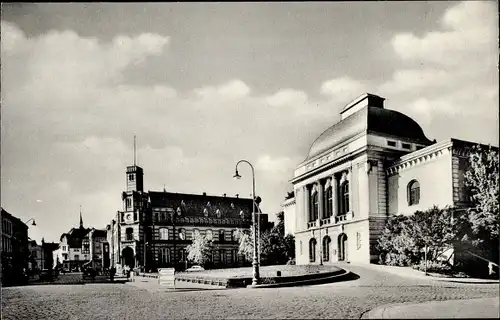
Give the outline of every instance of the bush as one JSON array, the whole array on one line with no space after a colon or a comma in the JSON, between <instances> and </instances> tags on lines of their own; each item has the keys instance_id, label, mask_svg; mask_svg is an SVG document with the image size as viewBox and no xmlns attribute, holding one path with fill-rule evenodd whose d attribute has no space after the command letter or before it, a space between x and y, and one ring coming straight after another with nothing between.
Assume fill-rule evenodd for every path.
<instances>
[{"instance_id":1,"label":"bush","mask_svg":"<svg viewBox=\"0 0 500 320\"><path fill-rule=\"evenodd\" d=\"M448 263L442 262L427 261L427 272L437 273L441 274L445 274L448 275L452 273L452 267ZM425 262L421 261L419 264L413 265L413 269L415 269L421 271L425 271Z\"/></svg>"}]
</instances>

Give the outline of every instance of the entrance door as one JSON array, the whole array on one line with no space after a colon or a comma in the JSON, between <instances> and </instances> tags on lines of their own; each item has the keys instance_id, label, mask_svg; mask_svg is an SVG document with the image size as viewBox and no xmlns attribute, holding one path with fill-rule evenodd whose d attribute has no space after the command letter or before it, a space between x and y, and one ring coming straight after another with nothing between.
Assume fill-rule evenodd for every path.
<instances>
[{"instance_id":1,"label":"entrance door","mask_svg":"<svg viewBox=\"0 0 500 320\"><path fill-rule=\"evenodd\" d=\"M338 260L341 261L346 261L347 259L347 246L348 244L347 239L347 235L344 233L343 233L339 235L338 240Z\"/></svg>"},{"instance_id":2,"label":"entrance door","mask_svg":"<svg viewBox=\"0 0 500 320\"><path fill-rule=\"evenodd\" d=\"M122 250L122 255L124 263L124 265L128 265L130 268L134 268L135 267L135 263L134 252L132 248L128 247L127 247Z\"/></svg>"}]
</instances>

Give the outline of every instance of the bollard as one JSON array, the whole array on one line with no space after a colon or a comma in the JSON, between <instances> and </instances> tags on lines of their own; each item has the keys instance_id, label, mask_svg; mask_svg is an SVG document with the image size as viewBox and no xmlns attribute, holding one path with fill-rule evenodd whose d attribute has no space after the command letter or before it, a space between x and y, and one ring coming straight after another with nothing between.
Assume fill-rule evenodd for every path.
<instances>
[{"instance_id":1,"label":"bollard","mask_svg":"<svg viewBox=\"0 0 500 320\"><path fill-rule=\"evenodd\" d=\"M281 277L281 271L277 271L277 276L280 277Z\"/></svg>"}]
</instances>

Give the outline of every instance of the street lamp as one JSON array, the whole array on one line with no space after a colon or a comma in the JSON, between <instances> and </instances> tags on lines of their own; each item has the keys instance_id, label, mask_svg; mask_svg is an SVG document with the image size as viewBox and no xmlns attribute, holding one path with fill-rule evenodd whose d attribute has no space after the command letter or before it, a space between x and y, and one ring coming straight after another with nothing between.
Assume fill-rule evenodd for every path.
<instances>
[{"instance_id":1,"label":"street lamp","mask_svg":"<svg viewBox=\"0 0 500 320\"><path fill-rule=\"evenodd\" d=\"M36 226L36 223L34 218L31 218L25 222L26 226L28 223L28 222L32 221L32 225L31 223L32 226Z\"/></svg>"},{"instance_id":2,"label":"street lamp","mask_svg":"<svg viewBox=\"0 0 500 320\"><path fill-rule=\"evenodd\" d=\"M259 263L257 255L257 241L256 218L256 213L255 206L256 208L255 197L255 174L254 169L251 163L246 160L239 160L236 165L234 178L238 179L242 178L241 177L238 172L238 165L243 162L248 164L252 171L252 200L253 204L252 211L252 221L254 233L253 242L253 274L252 285L257 285L260 279L259 272Z\"/></svg>"}]
</instances>

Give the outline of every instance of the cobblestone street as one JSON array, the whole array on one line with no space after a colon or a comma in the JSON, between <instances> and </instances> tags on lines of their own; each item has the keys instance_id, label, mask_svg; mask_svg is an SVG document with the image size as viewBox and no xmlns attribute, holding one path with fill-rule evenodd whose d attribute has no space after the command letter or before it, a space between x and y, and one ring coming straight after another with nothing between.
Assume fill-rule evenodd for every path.
<instances>
[{"instance_id":1,"label":"cobblestone street","mask_svg":"<svg viewBox=\"0 0 500 320\"><path fill-rule=\"evenodd\" d=\"M469 284L440 282L423 279L410 279L359 266L349 266L351 271L361 276L359 280L313 286L272 289L214 289L209 286L175 291L155 288L155 283L131 284L96 284L52 286L52 285L10 288L2 289L2 319L183 319L242 318L263 319L292 318L358 318L366 311L377 306L393 303L490 297L498 297L499 284Z\"/></svg>"}]
</instances>

